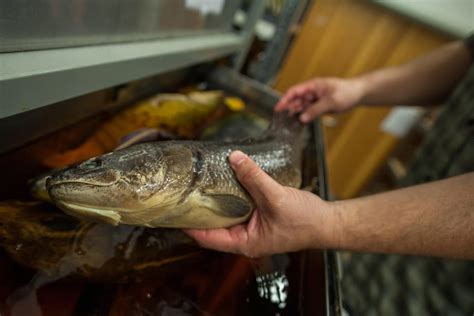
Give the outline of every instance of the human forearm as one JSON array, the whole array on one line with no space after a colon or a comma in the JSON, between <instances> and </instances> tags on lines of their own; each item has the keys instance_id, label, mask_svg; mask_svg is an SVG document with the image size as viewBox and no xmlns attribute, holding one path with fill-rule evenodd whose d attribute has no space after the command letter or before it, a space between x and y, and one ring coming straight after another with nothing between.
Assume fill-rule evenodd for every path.
<instances>
[{"instance_id":1,"label":"human forearm","mask_svg":"<svg viewBox=\"0 0 474 316\"><path fill-rule=\"evenodd\" d=\"M234 170L239 181L254 199L256 206L248 222L228 228L205 230L186 230L202 246L228 252L240 253L250 257L255 257L310 248L346 249L356 251L395 253L453 257L474 259L474 173L427 184L351 200L332 202L324 201L312 193L282 186L259 168L249 157L240 152L233 152L229 158L230 165Z\"/></svg>"},{"instance_id":2,"label":"human forearm","mask_svg":"<svg viewBox=\"0 0 474 316\"><path fill-rule=\"evenodd\" d=\"M400 66L382 69L359 76L355 79L363 89L362 97L359 103L369 105L382 105L386 104L391 105L424 105L435 104L443 101L454 88L467 71L470 63L472 62L470 52L465 43L461 41L457 41L446 45L426 55L406 64Z\"/></svg>"},{"instance_id":3,"label":"human forearm","mask_svg":"<svg viewBox=\"0 0 474 316\"><path fill-rule=\"evenodd\" d=\"M338 225L333 237L335 244L329 245L342 249L357 251L428 255L474 259L474 172L462 176L362 198L337 202L334 204L335 208L334 225Z\"/></svg>"}]
</instances>

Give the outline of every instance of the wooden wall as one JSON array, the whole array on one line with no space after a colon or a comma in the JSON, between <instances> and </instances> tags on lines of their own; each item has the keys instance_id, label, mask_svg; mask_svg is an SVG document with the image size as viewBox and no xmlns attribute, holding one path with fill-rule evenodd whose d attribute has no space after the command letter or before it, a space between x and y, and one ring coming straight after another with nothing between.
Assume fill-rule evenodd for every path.
<instances>
[{"instance_id":1,"label":"wooden wall","mask_svg":"<svg viewBox=\"0 0 474 316\"><path fill-rule=\"evenodd\" d=\"M296 83L320 76L351 77L381 67L402 64L451 40L448 36L366 1L358 0L319 0L312 3L297 36L292 45L275 83L275 88L283 92ZM374 174L400 140L380 130L381 123L390 110L390 107L361 107L349 112L335 116L330 126L325 126L325 134L330 186L333 194L338 198L348 198L356 196L372 178Z\"/></svg>"}]
</instances>

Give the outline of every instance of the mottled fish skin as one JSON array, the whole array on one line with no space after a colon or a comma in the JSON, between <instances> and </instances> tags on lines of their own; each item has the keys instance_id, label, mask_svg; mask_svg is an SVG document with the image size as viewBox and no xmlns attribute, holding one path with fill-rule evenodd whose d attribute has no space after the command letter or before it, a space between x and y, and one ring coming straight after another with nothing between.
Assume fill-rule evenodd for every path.
<instances>
[{"instance_id":1,"label":"mottled fish skin","mask_svg":"<svg viewBox=\"0 0 474 316\"><path fill-rule=\"evenodd\" d=\"M62 170L51 177L47 182L49 193L55 203L67 213L78 217L107 222L116 225L120 223L153 227L205 228L227 227L245 221L250 215L254 207L251 199L239 183L228 162L228 155L235 150L240 150L247 154L266 172L281 184L293 187L299 187L301 183L300 163L306 132L303 126L294 119L287 118L286 113L275 116L270 128L259 139L229 142L171 141L140 144L88 160L78 165Z\"/></svg>"}]
</instances>

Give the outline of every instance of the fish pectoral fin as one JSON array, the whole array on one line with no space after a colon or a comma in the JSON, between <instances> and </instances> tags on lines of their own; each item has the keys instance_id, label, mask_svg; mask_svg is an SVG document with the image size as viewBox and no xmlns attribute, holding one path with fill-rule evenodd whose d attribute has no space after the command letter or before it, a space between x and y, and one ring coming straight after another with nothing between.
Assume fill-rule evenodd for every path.
<instances>
[{"instance_id":1,"label":"fish pectoral fin","mask_svg":"<svg viewBox=\"0 0 474 316\"><path fill-rule=\"evenodd\" d=\"M229 217L241 217L245 216L249 214L252 208L252 206L250 202L242 198L233 195L225 194L203 194L202 198L206 200L206 204L209 209L218 214L222 216L223 215Z\"/></svg>"}]
</instances>

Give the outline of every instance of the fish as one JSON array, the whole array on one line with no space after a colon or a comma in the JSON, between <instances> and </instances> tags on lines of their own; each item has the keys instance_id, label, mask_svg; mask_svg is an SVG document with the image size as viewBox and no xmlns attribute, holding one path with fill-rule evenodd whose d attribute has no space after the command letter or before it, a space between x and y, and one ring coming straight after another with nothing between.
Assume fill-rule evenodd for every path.
<instances>
[{"instance_id":1,"label":"fish","mask_svg":"<svg viewBox=\"0 0 474 316\"><path fill-rule=\"evenodd\" d=\"M301 184L301 172L302 154L308 133L306 128L295 118L289 117L287 113L275 113L269 128L259 138L230 141L170 141L143 143L132 146L87 160L81 163L56 172L47 179L46 184L51 200L67 214L80 218L117 225L122 224L150 227L189 228L203 229L228 227L247 221L255 207L253 200L237 179L228 161L228 157L232 151L239 150L247 154L267 173L282 185L298 188Z\"/></svg>"},{"instance_id":2,"label":"fish","mask_svg":"<svg viewBox=\"0 0 474 316\"><path fill-rule=\"evenodd\" d=\"M172 139L176 139L179 137L172 133L152 128L141 128L123 137L120 144L114 150L119 150L130 146L135 144L142 143L148 141L155 140ZM49 176L53 174L59 170L57 169L52 169L35 177L28 180L29 194L34 198L41 201L52 203L50 196L46 187L46 182Z\"/></svg>"}]
</instances>

